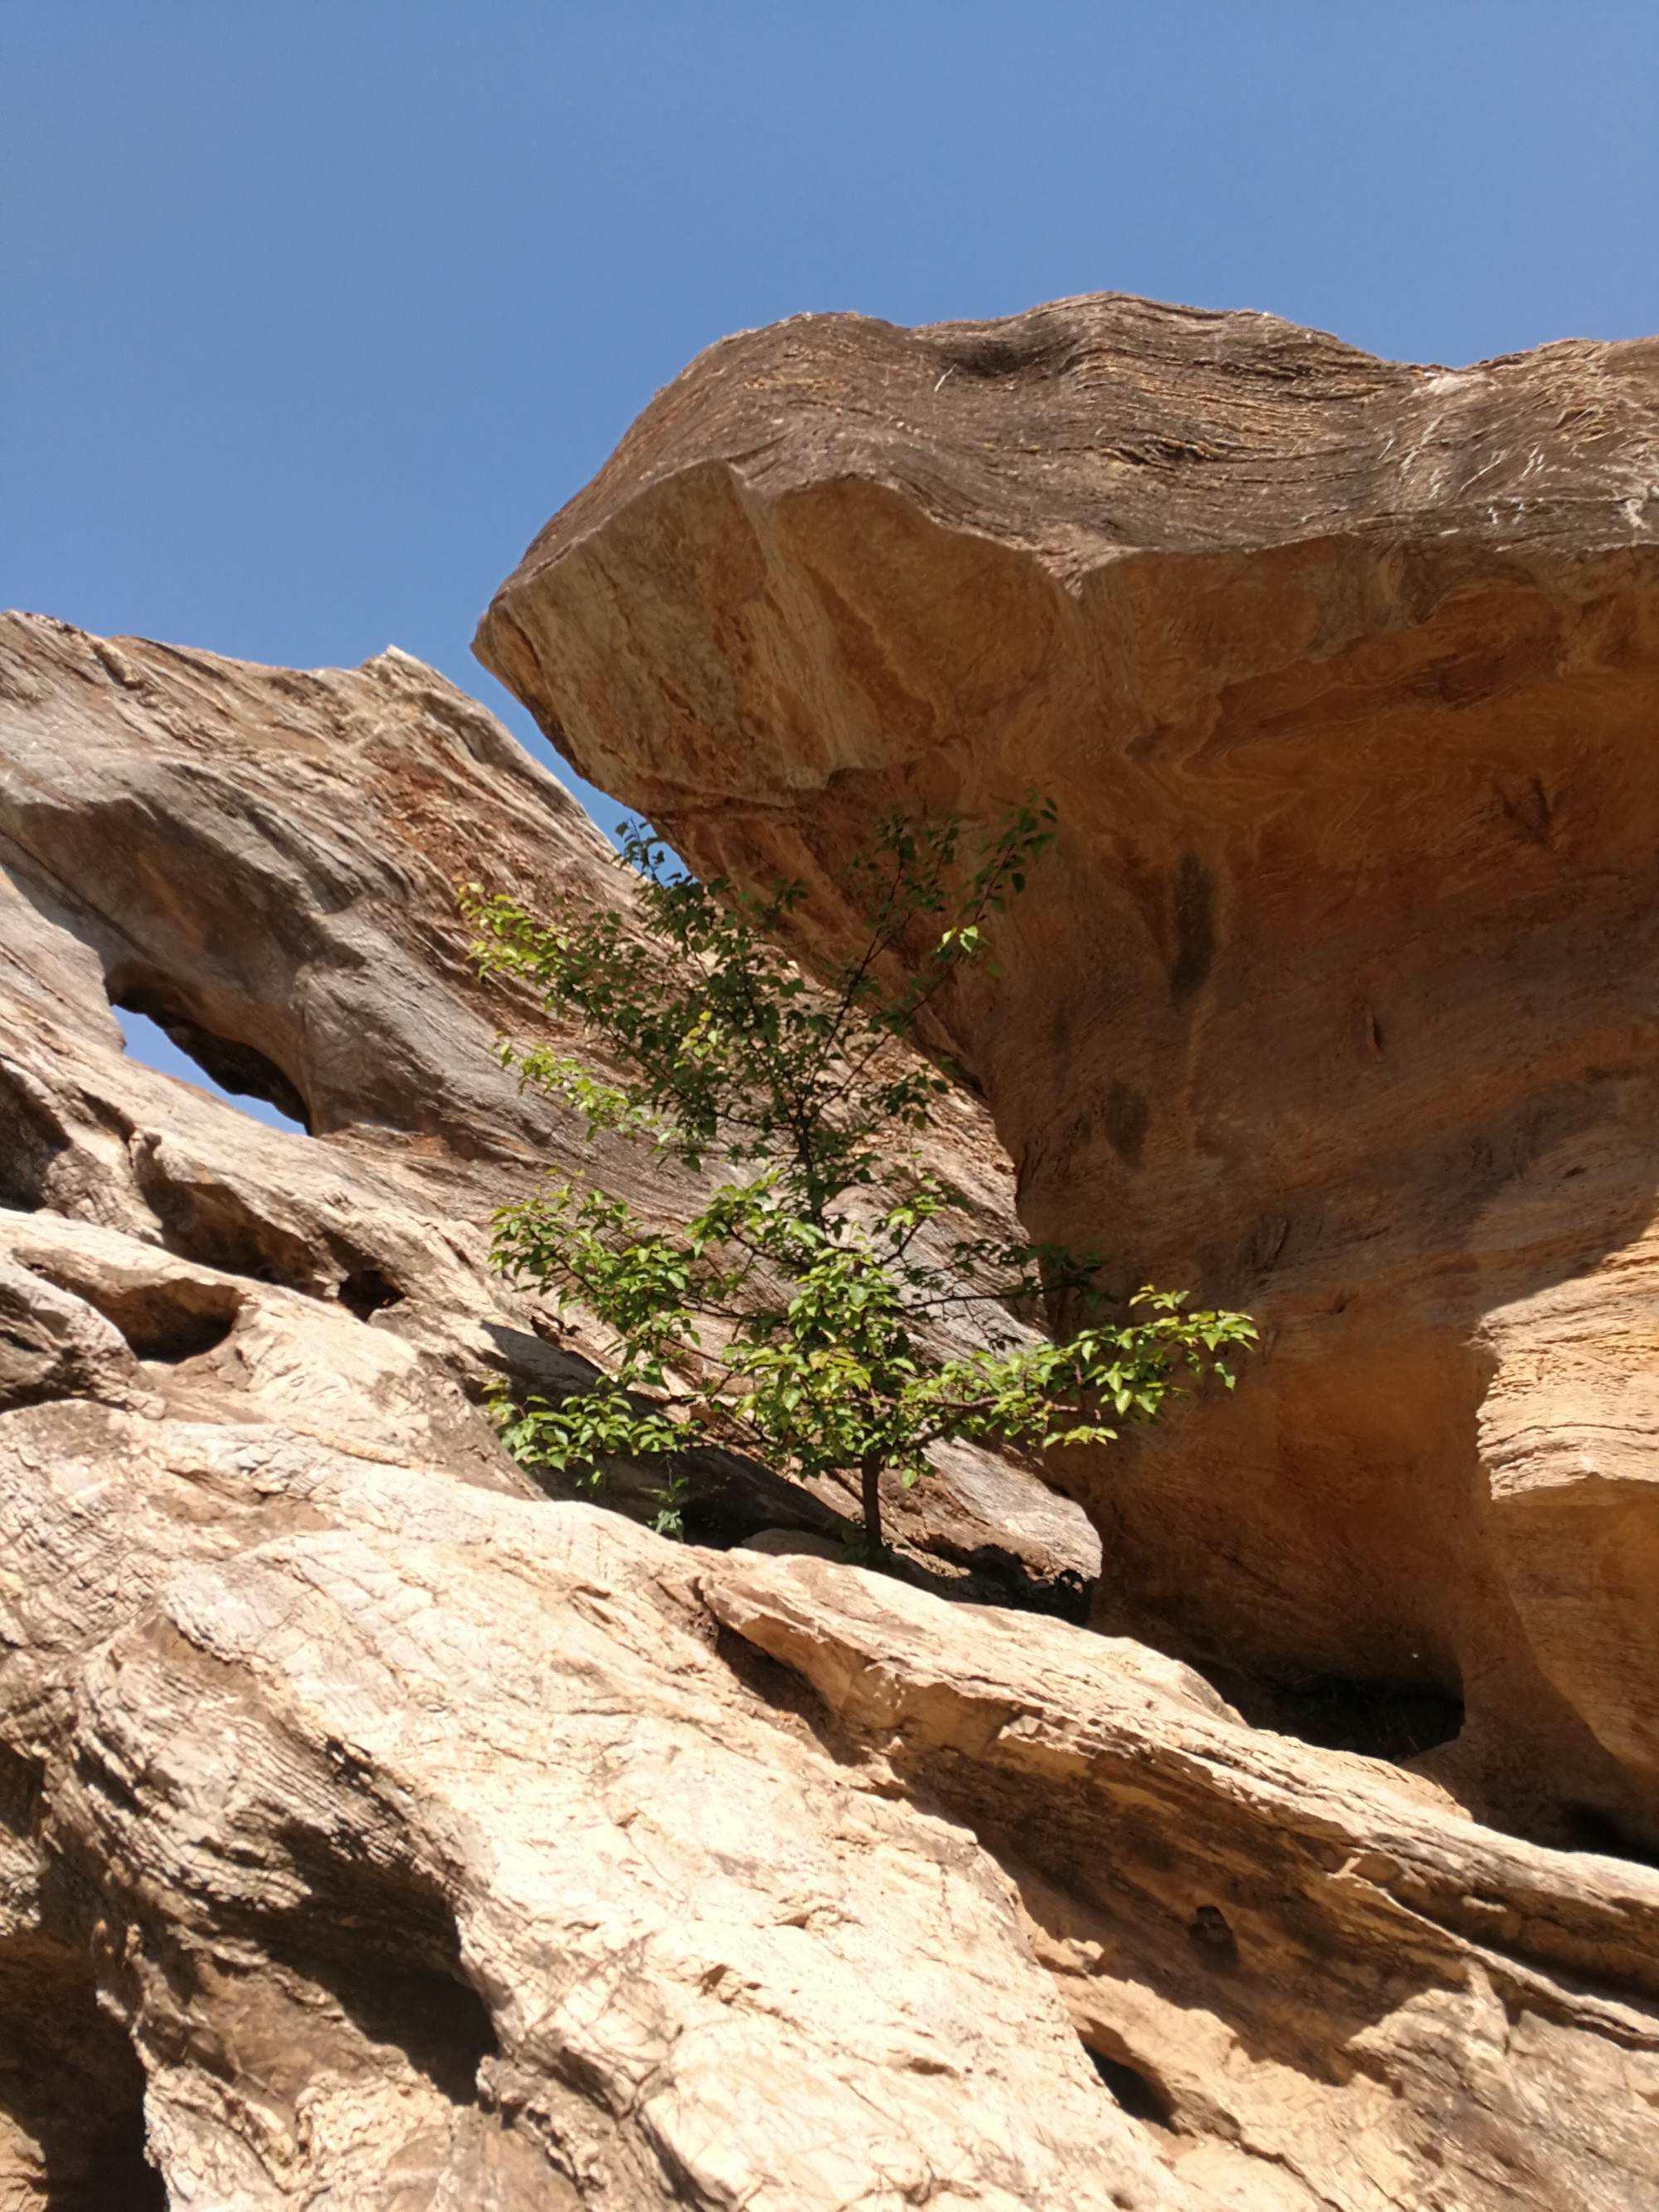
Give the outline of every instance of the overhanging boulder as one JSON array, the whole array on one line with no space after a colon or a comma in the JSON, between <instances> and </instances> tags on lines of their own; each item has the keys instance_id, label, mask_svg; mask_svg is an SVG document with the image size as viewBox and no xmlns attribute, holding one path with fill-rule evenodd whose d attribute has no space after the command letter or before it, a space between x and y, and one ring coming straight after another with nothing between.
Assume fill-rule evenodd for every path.
<instances>
[{"instance_id":1,"label":"overhanging boulder","mask_svg":"<svg viewBox=\"0 0 1659 2212\"><path fill-rule=\"evenodd\" d=\"M1659 787L1659 343L1567 343L1459 371L1389 363L1263 315L1198 313L1109 295L1064 301L1004 322L905 330L849 315L804 317L714 346L654 401L601 473L544 530L486 614L477 648L586 776L643 809L702 869L805 876L808 946L849 942L844 863L888 810L954 808L985 819L1033 786L1059 803L1060 847L998 934L1001 982L974 981L943 1006L939 1038L972 1071L1018 1169L1020 1212L1034 1235L1103 1243L1123 1272L1255 1310L1266 1347L1239 1394L1071 1475L1105 1533L1111 1565L1102 1618L1304 1692L1467 1698L1462 1781L1528 1819L1565 1819L1581 1806L1651 1839L1659 1823L1659 1485L1655 1477Z\"/></svg>"}]
</instances>

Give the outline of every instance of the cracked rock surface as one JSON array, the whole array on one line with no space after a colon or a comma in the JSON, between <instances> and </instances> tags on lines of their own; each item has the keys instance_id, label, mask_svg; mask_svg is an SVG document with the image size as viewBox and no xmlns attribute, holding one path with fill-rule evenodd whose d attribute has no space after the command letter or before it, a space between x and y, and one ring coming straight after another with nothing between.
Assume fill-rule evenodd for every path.
<instances>
[{"instance_id":1,"label":"cracked rock surface","mask_svg":"<svg viewBox=\"0 0 1659 2212\"><path fill-rule=\"evenodd\" d=\"M81 1395L11 1412L0 1425L5 1664L0 2200L20 2206L524 2208L550 2206L1373 2208L1643 2206L1659 2185L1658 1875L1616 1861L1549 1852L1475 1826L1420 1780L1251 1729L1179 1662L1050 1618L963 1606L823 1559L679 1547L595 1506L516 1498L442 1465L367 1457L273 1420L188 1419Z\"/></svg>"}]
</instances>

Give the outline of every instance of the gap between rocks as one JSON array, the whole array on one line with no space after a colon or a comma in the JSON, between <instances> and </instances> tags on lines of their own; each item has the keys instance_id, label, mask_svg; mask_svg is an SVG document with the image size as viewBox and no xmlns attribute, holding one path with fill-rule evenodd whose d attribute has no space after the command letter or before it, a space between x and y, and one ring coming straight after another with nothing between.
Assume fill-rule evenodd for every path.
<instances>
[{"instance_id":1,"label":"gap between rocks","mask_svg":"<svg viewBox=\"0 0 1659 2212\"><path fill-rule=\"evenodd\" d=\"M173 1079L180 1079L179 1059L186 1061L220 1101L279 1128L309 1135L314 1133L309 1106L298 1086L261 1049L220 1036L192 1015L175 991L162 984L111 985L110 997L129 1056Z\"/></svg>"}]
</instances>

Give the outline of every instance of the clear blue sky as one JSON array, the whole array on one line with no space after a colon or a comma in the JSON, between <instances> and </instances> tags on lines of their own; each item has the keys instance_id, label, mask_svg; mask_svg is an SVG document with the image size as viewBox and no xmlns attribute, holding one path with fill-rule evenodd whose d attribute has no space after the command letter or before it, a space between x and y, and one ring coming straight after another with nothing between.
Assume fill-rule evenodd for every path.
<instances>
[{"instance_id":1,"label":"clear blue sky","mask_svg":"<svg viewBox=\"0 0 1659 2212\"><path fill-rule=\"evenodd\" d=\"M5 123L0 139L0 602L276 663L351 664L393 641L444 669L543 749L467 649L477 614L536 529L599 465L649 395L716 337L796 311L851 307L905 322L1005 313L1064 293L1115 288L1195 304L1268 308L1392 356L1459 362L1564 336L1626 337L1659 330L1659 0L0 0Z\"/></svg>"}]
</instances>

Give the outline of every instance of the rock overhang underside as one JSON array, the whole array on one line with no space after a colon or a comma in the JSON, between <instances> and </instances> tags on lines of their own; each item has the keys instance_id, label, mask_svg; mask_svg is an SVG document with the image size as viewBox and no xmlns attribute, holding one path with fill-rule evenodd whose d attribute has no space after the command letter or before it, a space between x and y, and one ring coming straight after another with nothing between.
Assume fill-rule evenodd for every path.
<instances>
[{"instance_id":1,"label":"rock overhang underside","mask_svg":"<svg viewBox=\"0 0 1659 2212\"><path fill-rule=\"evenodd\" d=\"M969 1073L1012 1159L1027 1230L1108 1249L1127 1289L1148 1279L1255 1312L1265 1340L1245 1387L1110 1454L1073 1482L1109 1545L1095 1616L1209 1666L1273 1676L1311 1713L1348 1693L1462 1708L1461 1786L1520 1820L1583 1812L1647 1848L1659 1838L1659 1490L1652 1473L1659 810L1659 342L1568 343L1460 370L1387 362L1266 315L1207 314L1105 295L993 323L905 330L852 315L804 317L714 346L653 402L597 478L550 522L485 614L477 647L584 772L650 815L699 867L805 880L802 949L830 959L857 939L845 862L888 813L957 811L984 823L1032 788L1057 804L1060 842L996 932L998 969L939 1003L936 1044Z\"/></svg>"},{"instance_id":2,"label":"rock overhang underside","mask_svg":"<svg viewBox=\"0 0 1659 2212\"><path fill-rule=\"evenodd\" d=\"M406 655L307 674L10 618L0 653L0 2200L22 2207L358 2208L1105 2206L1224 2212L1649 2206L1659 2192L1659 1878L1638 1855L1651 1815L1644 1050L1646 770L1635 702L1654 641L1639 475L1653 378L1639 349L1568 348L1455 375L1384 365L1287 325L1105 301L933 333L813 319L732 342L697 364L535 553L485 636L557 738L701 860L808 875L810 951L837 945L839 862L890 803L987 809L1031 782L1060 786L1063 842L1007 932L1001 989L951 1005L946 1035L985 1099L955 1101L939 1143L975 1220L1112 1227L1126 1262L1252 1304L1268 1343L1234 1411L1200 1405L1162 1446L1065 1476L1074 1502L989 1453L943 1468L899 1520L909 1583L775 1547L846 1531L853 1501L732 1463L699 1470L690 1546L654 1536L643 1477L593 1504L539 1492L501 1453L478 1402L489 1383L575 1388L604 1355L490 1274L488 1216L548 1163L682 1218L696 1189L516 1092L490 1046L528 1011L480 991L453 912L457 877L601 902L623 896L601 840L486 714ZM156 1009L212 1074L298 1103L310 1135L272 1130L124 1056L113 1008ZM1228 538L1224 501L1261 477L1255 523Z\"/></svg>"}]
</instances>

